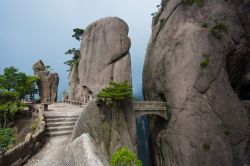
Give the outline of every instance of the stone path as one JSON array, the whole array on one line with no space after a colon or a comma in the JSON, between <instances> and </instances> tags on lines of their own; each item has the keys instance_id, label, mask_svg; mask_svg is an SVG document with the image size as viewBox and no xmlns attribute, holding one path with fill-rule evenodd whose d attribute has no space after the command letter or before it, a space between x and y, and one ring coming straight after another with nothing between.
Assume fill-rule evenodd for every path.
<instances>
[{"instance_id":1,"label":"stone path","mask_svg":"<svg viewBox=\"0 0 250 166\"><path fill-rule=\"evenodd\" d=\"M68 104L64 103L54 103L56 104L49 105L49 110L45 112L44 111L45 119L47 118L48 124L52 124L52 126L47 127L47 132L48 130L47 137L48 137L46 142L42 149L28 161L25 165L26 166L63 166L63 163L65 150L71 135L69 134L71 133L73 128L71 122L75 121L83 109L81 107ZM70 125L66 125L65 127L65 123L70 123ZM53 124L56 124L56 125L53 126Z\"/></svg>"}]
</instances>

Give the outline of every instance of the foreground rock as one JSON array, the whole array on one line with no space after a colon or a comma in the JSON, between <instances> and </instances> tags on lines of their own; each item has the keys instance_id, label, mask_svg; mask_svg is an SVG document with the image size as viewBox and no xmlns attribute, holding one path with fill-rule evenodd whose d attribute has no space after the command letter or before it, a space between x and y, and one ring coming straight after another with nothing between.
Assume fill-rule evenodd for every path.
<instances>
[{"instance_id":1,"label":"foreground rock","mask_svg":"<svg viewBox=\"0 0 250 166\"><path fill-rule=\"evenodd\" d=\"M230 166L241 166L250 164L249 121L247 117L247 113L236 93L242 84L241 79L245 74L247 63L249 56L249 17L249 1L244 1L205 0L203 6L194 4L190 6L183 3L185 1L175 0L170 0L162 11L158 20L153 27L152 35L148 46L143 73L143 89L145 100L164 100L168 102L172 115L170 121L160 125L163 129L159 130L159 123L161 119L157 117L150 117L151 131L159 131L153 135L152 142L154 154L154 160L157 165L186 166L195 166L208 165L219 166L223 165Z\"/></svg>"},{"instance_id":2,"label":"foreground rock","mask_svg":"<svg viewBox=\"0 0 250 166\"><path fill-rule=\"evenodd\" d=\"M96 155L98 159L93 160L93 163L100 159L104 165L108 165L106 161L110 161L111 155L118 149L122 147L127 147L132 150L135 150L135 146L133 146L132 140L128 129L128 125L125 118L125 114L126 106L121 107L115 106L111 107L101 106L97 106L95 101L91 101L86 107L79 117L79 118L74 128L71 139L69 146L68 144L67 157L71 158L69 164L75 165L80 161L90 163L89 155L86 151L90 148L89 152ZM89 146L81 146L85 141L90 142ZM76 144L82 147L76 148ZM81 135L87 133L90 135Z\"/></svg>"},{"instance_id":3,"label":"foreground rock","mask_svg":"<svg viewBox=\"0 0 250 166\"><path fill-rule=\"evenodd\" d=\"M38 83L40 99L41 103L49 102L53 103L57 101L57 93L59 81L59 77L57 73L52 73L48 71L47 70L44 64L40 59L38 62L36 62L33 66L34 74L38 76L39 78Z\"/></svg>"},{"instance_id":4,"label":"foreground rock","mask_svg":"<svg viewBox=\"0 0 250 166\"><path fill-rule=\"evenodd\" d=\"M108 162L108 160L107 162L103 156L102 159L102 160L98 157L103 154L99 153L98 152L97 147L95 146L91 137L88 133L84 133L70 144L69 149L68 147L67 152L65 158L65 165L68 166L78 166L82 165L89 166L104 166L109 165Z\"/></svg>"},{"instance_id":5,"label":"foreground rock","mask_svg":"<svg viewBox=\"0 0 250 166\"><path fill-rule=\"evenodd\" d=\"M122 20L118 18L114 17L107 17L109 18L104 18L90 24L86 29L81 44L80 53L81 51L79 66L74 66L70 74L69 83L69 99L78 100L84 100L94 93L94 95L107 85L111 81L120 82L126 80L131 81L131 63L129 50L130 46L130 39L128 36L128 27L126 23Z\"/></svg>"}]
</instances>

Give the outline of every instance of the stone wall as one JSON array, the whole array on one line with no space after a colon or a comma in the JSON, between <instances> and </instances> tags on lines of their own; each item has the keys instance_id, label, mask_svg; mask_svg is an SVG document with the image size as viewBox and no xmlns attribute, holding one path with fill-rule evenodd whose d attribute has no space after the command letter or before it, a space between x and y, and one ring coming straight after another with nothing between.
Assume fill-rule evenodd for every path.
<instances>
[{"instance_id":1,"label":"stone wall","mask_svg":"<svg viewBox=\"0 0 250 166\"><path fill-rule=\"evenodd\" d=\"M25 141L14 147L15 148L10 149L0 156L0 165L6 166L13 165L11 166L16 166L23 165L31 156L35 154L38 149L44 144L45 140L45 123L43 114L42 110L37 107L36 106L36 111L39 111L39 119L40 123L39 130L34 134L29 137L26 137Z\"/></svg>"}]
</instances>

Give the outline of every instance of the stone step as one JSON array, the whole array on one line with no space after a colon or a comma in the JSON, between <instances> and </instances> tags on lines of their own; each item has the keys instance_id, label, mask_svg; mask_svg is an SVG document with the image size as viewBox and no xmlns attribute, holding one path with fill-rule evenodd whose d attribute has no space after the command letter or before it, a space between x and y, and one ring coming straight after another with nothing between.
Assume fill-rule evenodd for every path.
<instances>
[{"instance_id":1,"label":"stone step","mask_svg":"<svg viewBox=\"0 0 250 166\"><path fill-rule=\"evenodd\" d=\"M71 130L72 131L74 127L75 126L59 126L55 127L47 127L46 130L47 132L60 131L64 131Z\"/></svg>"},{"instance_id":2,"label":"stone step","mask_svg":"<svg viewBox=\"0 0 250 166\"><path fill-rule=\"evenodd\" d=\"M72 130L67 130L65 131L60 131L50 132L46 132L46 135L53 137L53 136L57 136L70 135L72 132Z\"/></svg>"},{"instance_id":3,"label":"stone step","mask_svg":"<svg viewBox=\"0 0 250 166\"><path fill-rule=\"evenodd\" d=\"M48 119L53 119L66 118L64 119L71 118L77 118L80 117L75 115L73 116L56 116L52 115L54 116L50 115L46 115L48 116L45 115L45 120L46 119L50 120Z\"/></svg>"},{"instance_id":4,"label":"stone step","mask_svg":"<svg viewBox=\"0 0 250 166\"><path fill-rule=\"evenodd\" d=\"M46 127L50 127L61 126L74 126L75 124L75 122L69 122L71 121L67 122L54 122L46 123Z\"/></svg>"},{"instance_id":5,"label":"stone step","mask_svg":"<svg viewBox=\"0 0 250 166\"><path fill-rule=\"evenodd\" d=\"M53 122L67 122L65 121L70 122L68 121L72 122L76 122L77 120L77 118L58 118L56 119L46 119L44 120L48 123Z\"/></svg>"}]
</instances>

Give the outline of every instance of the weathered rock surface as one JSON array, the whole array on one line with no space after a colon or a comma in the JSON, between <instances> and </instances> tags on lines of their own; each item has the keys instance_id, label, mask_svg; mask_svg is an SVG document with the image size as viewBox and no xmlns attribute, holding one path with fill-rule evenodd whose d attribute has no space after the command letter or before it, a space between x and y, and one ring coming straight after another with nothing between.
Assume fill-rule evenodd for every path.
<instances>
[{"instance_id":1,"label":"weathered rock surface","mask_svg":"<svg viewBox=\"0 0 250 166\"><path fill-rule=\"evenodd\" d=\"M98 149L93 142L93 140L89 134L88 133L84 133L79 137L77 138L68 146L65 158L65 166L83 166L81 165L88 166L105 166L109 165L107 160L105 160L105 157L96 149Z\"/></svg>"},{"instance_id":2,"label":"weathered rock surface","mask_svg":"<svg viewBox=\"0 0 250 166\"><path fill-rule=\"evenodd\" d=\"M40 98L41 103L47 102L48 101L52 103L57 101L57 92L59 81L59 77L57 73L52 73L46 70L44 63L40 60L33 65L34 74L38 76L39 78L38 83Z\"/></svg>"},{"instance_id":3,"label":"weathered rock surface","mask_svg":"<svg viewBox=\"0 0 250 166\"><path fill-rule=\"evenodd\" d=\"M205 0L203 6L199 6L194 3L192 6L184 5L182 0L168 0L166 7L162 10L157 24L153 26L152 35L148 46L143 73L143 89L145 100L167 100L172 114L168 123L164 124L165 128L153 136L152 141L154 151L154 160L157 165L186 166L195 166L208 165L219 166L223 165L230 166L241 166L250 164L249 127L249 122L246 111L238 97L236 91L240 88L242 79L246 74L246 67L248 63L250 46L249 33L250 1L242 1ZM216 32L219 31L220 39L211 31L214 27ZM151 124L157 124L158 118L150 119ZM227 29L221 31L215 28L221 25ZM156 131L158 126L155 125L151 130Z\"/></svg>"},{"instance_id":4,"label":"weathered rock surface","mask_svg":"<svg viewBox=\"0 0 250 166\"><path fill-rule=\"evenodd\" d=\"M107 107L103 106L98 107L95 101L91 101L86 107L79 117L77 122L74 128L69 146L70 147L74 144L75 140L79 138L83 133L88 133L93 139L93 144L98 150L98 154L102 161L109 161L112 154L118 149L122 147L127 147L132 150L135 150L135 145L134 147L131 139L128 127L129 124L127 124L124 113L126 106L122 107L113 106L112 108ZM120 108L125 108L124 110ZM81 153L78 154L81 155Z\"/></svg>"},{"instance_id":5,"label":"weathered rock surface","mask_svg":"<svg viewBox=\"0 0 250 166\"><path fill-rule=\"evenodd\" d=\"M87 27L84 33L84 36L81 43L80 54L81 54L80 59L79 66L74 66L70 74L69 83L69 99L78 100L84 100L83 97L87 94L96 94L103 88L111 81L120 82L126 80L131 81L131 63L129 50L130 46L130 39L128 36L128 27L126 23L122 20L116 17L107 17L94 22Z\"/></svg>"},{"instance_id":6,"label":"weathered rock surface","mask_svg":"<svg viewBox=\"0 0 250 166\"><path fill-rule=\"evenodd\" d=\"M96 95L99 91L108 85L110 81L119 82L126 80L131 81L131 65L129 49L130 47L130 39L128 36L128 26L124 21L116 17L107 17L94 22L86 28L81 44L80 51L80 59L79 66L74 66L70 74L69 83L69 99L84 101L89 99L92 95ZM85 153L88 147L96 156L95 159L100 160L103 165L109 165L107 161L109 161L112 154L118 149L122 147L127 147L134 151L136 150L135 129L135 121L131 111L131 102L123 103L119 106L108 107L103 105L97 107L96 100L89 102L79 117L73 131L71 140L68 147L67 155L71 156L72 160L68 163L75 165L80 162L95 165L90 161L88 153ZM90 146L74 148L79 144L87 139L89 139ZM89 134L88 138L82 138L83 134Z\"/></svg>"}]
</instances>

